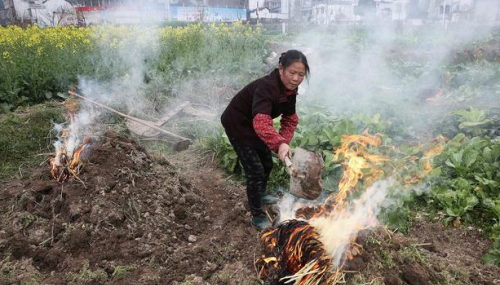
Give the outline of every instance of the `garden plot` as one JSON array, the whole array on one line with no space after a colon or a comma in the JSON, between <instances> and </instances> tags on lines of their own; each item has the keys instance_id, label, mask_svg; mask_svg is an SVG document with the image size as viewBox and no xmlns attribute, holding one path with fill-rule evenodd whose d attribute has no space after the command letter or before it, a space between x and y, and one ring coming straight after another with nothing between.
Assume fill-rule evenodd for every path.
<instances>
[{"instance_id":1,"label":"garden plot","mask_svg":"<svg viewBox=\"0 0 500 285\"><path fill-rule=\"evenodd\" d=\"M321 37L321 50L310 41L301 46L280 42L279 47L304 47L314 65L310 88L298 109L301 120L292 145L319 152L325 160L325 194L331 195L321 207L306 207L295 213L297 219L308 219L310 225L304 233L304 221L279 223L262 237L249 223L250 218L236 157L226 138L210 117L200 128L201 120L190 122L168 121L168 128L199 141L185 152L173 153L169 150L153 155L127 134L123 122L104 123L88 139L84 136L65 158L59 161L46 135L50 130L25 131L35 119L14 120L4 117L1 126L16 123L6 132L24 143L34 137L40 146L30 156L53 158L52 164L9 165L9 175L2 181L0 195L0 284L282 284L291 278L305 284L495 284L500 282L500 271L493 264L500 264L498 186L500 145L498 139L498 40L487 38L462 47L451 33L430 39L409 30L384 43L362 29L354 29L341 36ZM160 46L146 44L146 48L159 48L136 61L126 62L119 51L138 44L119 35L132 33L126 27L108 31L78 29L42 30L37 28L0 30L3 65L0 78L2 109L13 110L16 106L41 102L58 96L74 84L78 75L96 74L96 78L79 80L79 87L86 95L105 94L100 101L125 110L133 95L146 93L144 106L131 106L147 120L155 121L176 101L196 99L215 114L242 84L264 73L265 43L259 30L239 24L232 28L224 25L211 27L194 26L160 29ZM326 234L321 222L310 218L319 214L322 218L340 217L379 180L390 176L402 186L389 194L393 202L379 212L356 216L370 219L363 224L348 219L336 232ZM367 155L383 157L383 163L358 164L360 153L336 153L346 141ZM28 78L25 58L32 60L40 75L74 71L59 80L37 80L37 76ZM287 175L277 158L270 185L286 188ZM364 150L352 139L375 136L377 143ZM9 154L21 142L2 139L2 153ZM82 44L58 46L59 32L67 33L69 43L75 40ZM319 268L327 273L325 279L304 279ZM349 154L359 169L343 178L350 165ZM144 63L143 73L134 73L137 62ZM338 183L342 180L359 183L345 187ZM105 61L100 47L111 50ZM340 247L334 246L336 237L345 239ZM216 161L225 166L230 174L215 166ZM314 256L326 261L316 267ZM276 208L268 208L271 217L278 213ZM282 244L291 245L293 250L283 251ZM291 258L305 251L312 254ZM306 240L312 247L300 247ZM450 46L459 50L448 54ZM109 131L110 125L122 133Z\"/></svg>"},{"instance_id":2,"label":"garden plot","mask_svg":"<svg viewBox=\"0 0 500 285\"><path fill-rule=\"evenodd\" d=\"M225 178L223 171L213 166L207 157L194 150L175 154L168 160L150 155L134 141L113 132L109 132L90 146L91 152L81 165L79 180L72 178L61 184L51 177L49 165L40 166L27 178L5 182L0 198L2 227L0 232L1 284L22 283L29 279L32 284L260 284L256 279L260 269L255 263L264 251L257 231L250 225L243 185ZM429 223L427 219L420 218L416 229L407 236L385 230L361 233L356 241L361 250L344 267L346 284L360 284L372 281L388 284L451 284L458 281L462 284L491 284L500 277L498 268L480 264L480 258L490 245L477 230L444 229L440 223Z\"/></svg>"}]
</instances>

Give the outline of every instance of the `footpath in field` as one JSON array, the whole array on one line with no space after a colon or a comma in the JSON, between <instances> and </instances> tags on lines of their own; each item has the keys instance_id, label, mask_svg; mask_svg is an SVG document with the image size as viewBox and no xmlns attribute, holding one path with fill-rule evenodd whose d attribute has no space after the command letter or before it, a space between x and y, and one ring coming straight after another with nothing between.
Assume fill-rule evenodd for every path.
<instances>
[{"instance_id":1,"label":"footpath in field","mask_svg":"<svg viewBox=\"0 0 500 285\"><path fill-rule=\"evenodd\" d=\"M261 255L263 248L257 231L250 226L244 185L226 176L223 170L212 164L208 157L193 149L167 156L152 156L133 140L113 132L107 132L103 138L92 143L78 178L59 184L51 177L48 164L35 169L29 178L8 181L2 185L0 195L0 284L212 284L263 284L257 279L258 269L254 264ZM356 240L363 250L345 266L346 284L500 284L500 270L496 267L480 264L480 258L490 245L476 228L445 228L438 222L429 222L424 213L415 217L415 226L407 236L383 229L367 232ZM265 280L264 284L280 284L272 280Z\"/></svg>"}]
</instances>

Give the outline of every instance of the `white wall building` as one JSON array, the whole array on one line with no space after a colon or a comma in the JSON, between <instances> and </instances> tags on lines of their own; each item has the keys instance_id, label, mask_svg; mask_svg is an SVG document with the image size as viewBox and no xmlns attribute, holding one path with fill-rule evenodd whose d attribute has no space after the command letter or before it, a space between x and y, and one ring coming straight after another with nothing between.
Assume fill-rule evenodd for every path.
<instances>
[{"instance_id":1,"label":"white wall building","mask_svg":"<svg viewBox=\"0 0 500 285\"><path fill-rule=\"evenodd\" d=\"M409 1L407 0L374 0L376 3L376 13L377 17L384 19L391 20L403 20L407 19L407 11L406 7Z\"/></svg>"},{"instance_id":2,"label":"white wall building","mask_svg":"<svg viewBox=\"0 0 500 285\"><path fill-rule=\"evenodd\" d=\"M450 21L455 22L473 17L474 11L477 7L474 2L480 6L480 3L488 2L488 0L482 0L478 1L470 0L431 0L429 7L429 19L438 20Z\"/></svg>"},{"instance_id":3,"label":"white wall building","mask_svg":"<svg viewBox=\"0 0 500 285\"><path fill-rule=\"evenodd\" d=\"M36 23L40 26L74 25L77 22L75 10L70 3L64 0L47 0L43 1L39 0L38 1L28 0L9 0L13 14L12 16L16 18L14 22L27 23Z\"/></svg>"},{"instance_id":4,"label":"white wall building","mask_svg":"<svg viewBox=\"0 0 500 285\"><path fill-rule=\"evenodd\" d=\"M291 7L290 6L290 0L249 0L248 3L249 15L250 19L257 19L261 20L268 19L288 19Z\"/></svg>"},{"instance_id":5,"label":"white wall building","mask_svg":"<svg viewBox=\"0 0 500 285\"><path fill-rule=\"evenodd\" d=\"M329 25L334 23L345 22L350 22L355 21L361 19L355 13L355 7L359 4L358 0L331 0L323 3L319 3L312 6L311 16L311 20L315 23L322 25Z\"/></svg>"}]
</instances>

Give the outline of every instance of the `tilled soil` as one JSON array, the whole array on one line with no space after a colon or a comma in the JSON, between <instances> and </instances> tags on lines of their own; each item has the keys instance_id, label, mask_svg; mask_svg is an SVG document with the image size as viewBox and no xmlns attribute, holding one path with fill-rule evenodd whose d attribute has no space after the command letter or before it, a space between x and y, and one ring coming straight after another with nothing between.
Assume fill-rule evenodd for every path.
<instances>
[{"instance_id":1,"label":"tilled soil","mask_svg":"<svg viewBox=\"0 0 500 285\"><path fill-rule=\"evenodd\" d=\"M359 235L356 243L362 246L362 252L346 263L345 270L348 284L365 284L373 281L377 284L396 285L469 284L500 284L500 269L495 266L481 264L480 259L482 254L486 253L489 242L483 239L477 232L464 233L462 229L452 229L444 228L441 223L419 222L408 236L400 233L394 233L382 228L372 231L365 232ZM445 235L449 241L444 244L437 240Z\"/></svg>"},{"instance_id":2,"label":"tilled soil","mask_svg":"<svg viewBox=\"0 0 500 285\"><path fill-rule=\"evenodd\" d=\"M0 195L0 214L2 226L0 232L0 267L2 271L0 284L27 284L29 279L35 284L173 284L189 279L210 281L214 284L225 284L237 274L245 277L247 284L252 284L253 255L258 254L258 232L247 224L248 214L244 207L242 194L222 178L221 172L203 171L187 174L183 169L173 166L164 158L154 159L137 143L115 133L107 133L105 137L92 145L89 157L83 161L83 167L78 179L72 178L61 185L51 178L48 165L33 173L29 179L12 181L3 186Z\"/></svg>"},{"instance_id":3,"label":"tilled soil","mask_svg":"<svg viewBox=\"0 0 500 285\"><path fill-rule=\"evenodd\" d=\"M227 176L196 150L189 150L166 157L149 155L136 141L109 131L103 138L94 142L78 177L61 184L51 179L48 164L36 169L29 178L10 181L0 187L0 284L273 284L273 280L258 281L255 262L263 253L258 231L251 227L244 186ZM445 228L439 223L431 223L422 218L408 236L381 229L360 235L357 242L362 252L346 264L346 284L500 284L500 269L480 264L480 257L489 248L489 243L476 229Z\"/></svg>"}]
</instances>

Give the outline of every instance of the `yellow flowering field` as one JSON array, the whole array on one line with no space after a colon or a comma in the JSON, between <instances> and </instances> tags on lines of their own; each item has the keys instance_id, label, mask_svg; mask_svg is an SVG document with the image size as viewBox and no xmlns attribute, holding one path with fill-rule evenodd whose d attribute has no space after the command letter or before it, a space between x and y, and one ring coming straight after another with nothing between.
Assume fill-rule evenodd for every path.
<instances>
[{"instance_id":1,"label":"yellow flowering field","mask_svg":"<svg viewBox=\"0 0 500 285\"><path fill-rule=\"evenodd\" d=\"M199 23L180 27L106 26L82 27L63 27L41 28L35 25L24 29L16 26L0 27L0 112L12 109L20 105L33 104L41 102L52 97L59 92L65 92L72 86L77 85L78 76L84 76L100 80L108 80L126 73L127 66L122 63L124 55L137 56L134 51L139 50L146 53L143 60L148 63L146 72L160 74L165 79L182 76L188 73L212 70L231 72L245 67L238 63L244 61L249 62L262 57L265 49L265 42L261 29L249 26L242 23L203 25ZM144 39L144 34L152 37Z\"/></svg>"}]
</instances>

